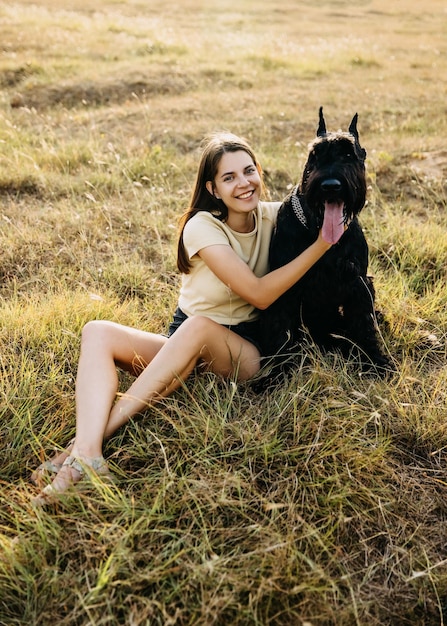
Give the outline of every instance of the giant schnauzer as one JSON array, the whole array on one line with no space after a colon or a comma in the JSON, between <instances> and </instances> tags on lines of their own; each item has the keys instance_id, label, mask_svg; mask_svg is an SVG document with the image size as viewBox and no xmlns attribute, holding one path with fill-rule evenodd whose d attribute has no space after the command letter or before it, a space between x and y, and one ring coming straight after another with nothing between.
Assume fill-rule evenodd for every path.
<instances>
[{"instance_id":1,"label":"giant schnauzer","mask_svg":"<svg viewBox=\"0 0 447 626\"><path fill-rule=\"evenodd\" d=\"M365 160L367 152L360 146L356 113L347 132L327 132L322 106L319 111L319 124L316 138L311 146L300 185L295 187L284 201L280 209L270 248L270 266L273 270L289 262L315 241L321 228L325 239L336 243L295 285L261 314L264 355L275 356L277 362L286 362L299 348L305 337L309 337L323 350L337 350L346 355L356 354L363 370L373 370L384 376L390 368L390 363L380 350L376 328L375 293L371 278L367 276L368 258L368 246L357 217L365 204L366 196Z\"/></svg>"}]
</instances>

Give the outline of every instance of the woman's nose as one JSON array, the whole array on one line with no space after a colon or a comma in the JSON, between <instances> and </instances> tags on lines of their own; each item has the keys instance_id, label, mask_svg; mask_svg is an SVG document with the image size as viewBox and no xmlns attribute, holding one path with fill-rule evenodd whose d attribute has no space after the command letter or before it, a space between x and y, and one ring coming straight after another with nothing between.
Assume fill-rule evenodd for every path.
<instances>
[{"instance_id":1,"label":"woman's nose","mask_svg":"<svg viewBox=\"0 0 447 626\"><path fill-rule=\"evenodd\" d=\"M239 177L238 184L240 186L245 186L249 185L249 181L247 177L244 175L243 175Z\"/></svg>"}]
</instances>

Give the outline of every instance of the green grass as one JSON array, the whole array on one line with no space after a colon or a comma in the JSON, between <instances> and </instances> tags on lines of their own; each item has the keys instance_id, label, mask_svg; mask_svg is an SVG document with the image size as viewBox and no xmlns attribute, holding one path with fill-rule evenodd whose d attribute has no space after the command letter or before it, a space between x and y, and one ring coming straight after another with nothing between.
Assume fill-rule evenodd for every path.
<instances>
[{"instance_id":1,"label":"green grass","mask_svg":"<svg viewBox=\"0 0 447 626\"><path fill-rule=\"evenodd\" d=\"M0 625L149 625L436 626L447 621L446 501L447 419L447 294L446 109L442 78L446 73L445 9L439 0L401 5L377 1L356 3L197 2L75 1L65 8L56 0L33 2L0 3L0 494ZM74 433L74 389L81 329L88 320L103 318L163 333L176 304L179 281L175 263L177 223L188 202L203 134L224 128L248 137L261 159L272 199L280 199L299 178L322 104L329 129L345 128L357 110L361 140L368 153L368 204L361 217L369 243L384 345L399 373L387 382L359 376L354 364L308 347L291 379L275 390L257 396L249 385L194 375L176 394L123 428L104 447L118 484L95 484L49 510L33 510L29 474L55 448L62 448ZM122 390L130 382L123 373Z\"/></svg>"}]
</instances>

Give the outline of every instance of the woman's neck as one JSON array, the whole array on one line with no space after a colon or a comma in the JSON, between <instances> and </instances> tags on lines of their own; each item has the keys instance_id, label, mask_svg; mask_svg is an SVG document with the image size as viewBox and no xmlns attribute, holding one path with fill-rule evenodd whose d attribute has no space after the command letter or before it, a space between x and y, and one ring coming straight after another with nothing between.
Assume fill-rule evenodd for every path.
<instances>
[{"instance_id":1,"label":"woman's neck","mask_svg":"<svg viewBox=\"0 0 447 626\"><path fill-rule=\"evenodd\" d=\"M251 213L245 214L231 215L226 221L226 223L233 231L243 233L248 233L252 232L255 228L255 220L254 211L249 212Z\"/></svg>"}]
</instances>

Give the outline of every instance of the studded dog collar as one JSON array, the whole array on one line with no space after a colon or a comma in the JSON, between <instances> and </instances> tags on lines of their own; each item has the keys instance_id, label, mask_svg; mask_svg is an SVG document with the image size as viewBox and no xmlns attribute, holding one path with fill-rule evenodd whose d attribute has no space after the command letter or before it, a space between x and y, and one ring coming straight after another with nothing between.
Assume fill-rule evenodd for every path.
<instances>
[{"instance_id":1,"label":"studded dog collar","mask_svg":"<svg viewBox=\"0 0 447 626\"><path fill-rule=\"evenodd\" d=\"M295 186L292 191L291 196L291 202L293 211L295 215L302 225L307 228L307 221L301 204L298 195L298 186Z\"/></svg>"}]
</instances>

